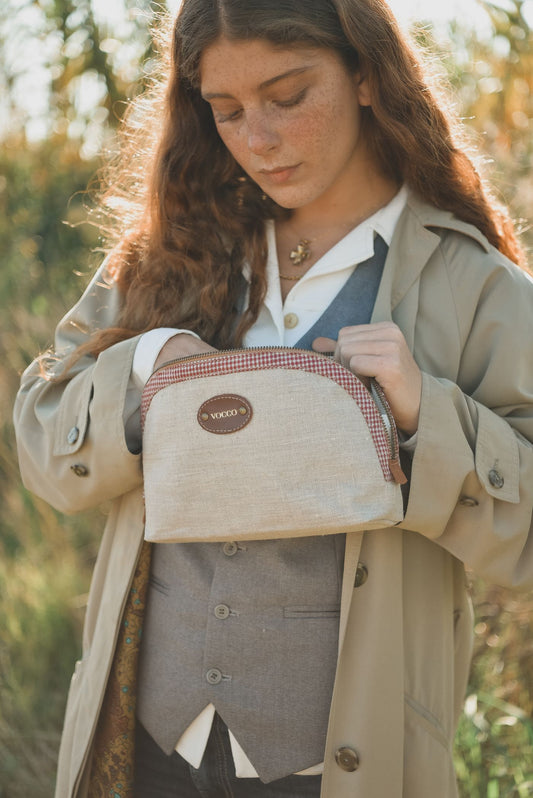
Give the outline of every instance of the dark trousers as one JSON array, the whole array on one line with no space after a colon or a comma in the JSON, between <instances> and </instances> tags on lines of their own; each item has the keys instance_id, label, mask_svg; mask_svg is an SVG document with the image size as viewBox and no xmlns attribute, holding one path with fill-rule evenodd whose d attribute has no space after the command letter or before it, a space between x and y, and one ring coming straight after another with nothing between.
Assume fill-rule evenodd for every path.
<instances>
[{"instance_id":1,"label":"dark trousers","mask_svg":"<svg viewBox=\"0 0 533 798\"><path fill-rule=\"evenodd\" d=\"M258 778L236 778L228 731L220 717L216 714L201 766L197 769L191 766L176 752L169 756L164 753L141 725L137 723L136 744L135 787L134 794L135 798L226 798L320 798L321 777L292 775L264 785Z\"/></svg>"}]
</instances>

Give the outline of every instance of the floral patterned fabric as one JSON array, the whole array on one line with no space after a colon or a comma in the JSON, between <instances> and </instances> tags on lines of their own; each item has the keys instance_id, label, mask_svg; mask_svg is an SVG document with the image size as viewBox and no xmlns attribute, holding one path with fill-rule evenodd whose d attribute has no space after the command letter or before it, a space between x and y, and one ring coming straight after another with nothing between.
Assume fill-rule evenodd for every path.
<instances>
[{"instance_id":1,"label":"floral patterned fabric","mask_svg":"<svg viewBox=\"0 0 533 798\"><path fill-rule=\"evenodd\" d=\"M151 544L145 542L142 548L124 614L95 738L88 798L133 798L135 723L136 684L138 659L149 576L151 553Z\"/></svg>"}]
</instances>

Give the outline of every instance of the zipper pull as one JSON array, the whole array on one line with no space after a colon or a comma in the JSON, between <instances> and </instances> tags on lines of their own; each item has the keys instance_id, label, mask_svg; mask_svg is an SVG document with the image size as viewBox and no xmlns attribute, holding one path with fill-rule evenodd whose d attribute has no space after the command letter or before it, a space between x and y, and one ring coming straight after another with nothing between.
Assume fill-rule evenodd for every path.
<instances>
[{"instance_id":1,"label":"zipper pull","mask_svg":"<svg viewBox=\"0 0 533 798\"><path fill-rule=\"evenodd\" d=\"M389 467L392 475L396 484L403 485L407 483L407 478L401 467L399 458L394 459L389 459Z\"/></svg>"}]
</instances>

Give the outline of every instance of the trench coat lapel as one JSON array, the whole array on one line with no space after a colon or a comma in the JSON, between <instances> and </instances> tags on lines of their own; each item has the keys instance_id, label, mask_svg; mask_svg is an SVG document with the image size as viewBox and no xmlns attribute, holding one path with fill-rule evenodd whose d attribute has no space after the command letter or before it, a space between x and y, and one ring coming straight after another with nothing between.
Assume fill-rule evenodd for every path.
<instances>
[{"instance_id":1,"label":"trench coat lapel","mask_svg":"<svg viewBox=\"0 0 533 798\"><path fill-rule=\"evenodd\" d=\"M413 353L415 344L415 329L419 300L419 275L439 244L439 236L425 228L408 203L400 218L390 247L372 316L372 322L394 321L399 326L403 333L409 348Z\"/></svg>"}]
</instances>

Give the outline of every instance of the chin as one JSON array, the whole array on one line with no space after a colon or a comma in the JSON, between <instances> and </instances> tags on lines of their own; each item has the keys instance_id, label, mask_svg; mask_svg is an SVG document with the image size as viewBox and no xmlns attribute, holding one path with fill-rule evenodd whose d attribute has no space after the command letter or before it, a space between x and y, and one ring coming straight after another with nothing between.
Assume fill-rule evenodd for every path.
<instances>
[{"instance_id":1,"label":"chin","mask_svg":"<svg viewBox=\"0 0 533 798\"><path fill-rule=\"evenodd\" d=\"M304 196L301 192L287 191L264 191L276 204L285 209L289 210L293 210L304 207L315 199L306 194Z\"/></svg>"}]
</instances>

